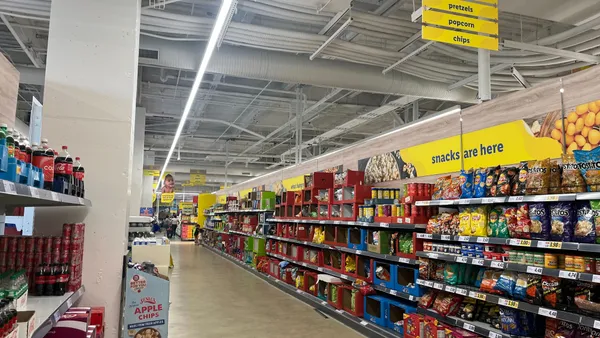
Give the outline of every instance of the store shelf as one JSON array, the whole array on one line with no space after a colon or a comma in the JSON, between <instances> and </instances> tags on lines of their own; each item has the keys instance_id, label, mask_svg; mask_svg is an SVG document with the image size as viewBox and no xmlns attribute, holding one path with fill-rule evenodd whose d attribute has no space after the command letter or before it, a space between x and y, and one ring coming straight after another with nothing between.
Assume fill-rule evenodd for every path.
<instances>
[{"instance_id":1,"label":"store shelf","mask_svg":"<svg viewBox=\"0 0 600 338\"><path fill-rule=\"evenodd\" d=\"M600 283L600 274L583 273L558 269L540 267L531 265L497 261L479 258L475 258L439 253L417 251L416 256L421 257L452 262L468 264L506 270L541 275L549 276L566 279L586 281L596 283Z\"/></svg>"},{"instance_id":2,"label":"store shelf","mask_svg":"<svg viewBox=\"0 0 600 338\"><path fill-rule=\"evenodd\" d=\"M246 210L235 210L215 211L214 214L216 215L220 214L237 213L254 213L269 212L273 212L273 210L259 209L250 209Z\"/></svg>"},{"instance_id":3,"label":"store shelf","mask_svg":"<svg viewBox=\"0 0 600 338\"><path fill-rule=\"evenodd\" d=\"M347 281L354 282L356 278L322 267L307 263L303 262L298 262L287 257L277 254L267 253L267 255L307 268L308 268L334 276ZM412 301L418 301L419 297L387 288L377 285L372 285L373 289L401 298Z\"/></svg>"},{"instance_id":4,"label":"store shelf","mask_svg":"<svg viewBox=\"0 0 600 338\"><path fill-rule=\"evenodd\" d=\"M450 317L445 317L434 311L429 309L417 308L417 313L429 316L434 318L441 322L445 323L452 326L459 327L464 329L478 334L485 337L494 338L512 338L517 336L512 336L504 333L500 330L491 327L489 324L476 321L470 321L464 320L456 317L448 316Z\"/></svg>"},{"instance_id":5,"label":"store shelf","mask_svg":"<svg viewBox=\"0 0 600 338\"><path fill-rule=\"evenodd\" d=\"M307 219L279 219L271 218L266 220L267 222L280 223L298 223L311 224L334 225L338 225L355 226L377 228L401 229L408 230L421 229L425 229L426 225L424 224L389 223L375 222L374 223L354 221L343 221L329 220Z\"/></svg>"},{"instance_id":6,"label":"store shelf","mask_svg":"<svg viewBox=\"0 0 600 338\"><path fill-rule=\"evenodd\" d=\"M263 238L263 239L267 237L267 236L256 234L251 234L243 232L230 230L229 233L231 234L235 234L249 237L258 238Z\"/></svg>"},{"instance_id":7,"label":"store shelf","mask_svg":"<svg viewBox=\"0 0 600 338\"><path fill-rule=\"evenodd\" d=\"M486 293L479 292L478 289L470 286L457 286L449 285L444 283L418 279L417 284L428 287L473 298L490 303L513 308L532 313L538 314L547 317L553 318L587 326L600 325L600 320L596 320L592 318L569 312L558 310L545 308L541 306L531 304L521 301L517 301Z\"/></svg>"},{"instance_id":8,"label":"store shelf","mask_svg":"<svg viewBox=\"0 0 600 338\"><path fill-rule=\"evenodd\" d=\"M213 248L203 245L203 247L225 258L248 271L272 285L306 303L326 315L339 321L367 337L380 338L393 338L402 336L395 332L371 323L361 318L359 318L342 310L338 310L329 305L327 302L296 288L268 275L264 274L249 266L241 262L234 257Z\"/></svg>"},{"instance_id":9,"label":"store shelf","mask_svg":"<svg viewBox=\"0 0 600 338\"><path fill-rule=\"evenodd\" d=\"M562 202L580 200L600 200L600 192L587 192L585 193L554 194L542 195L516 196L500 197L473 198L469 199L447 200L438 200L418 201L414 203L418 206L441 206L464 205L496 204L505 203L536 202Z\"/></svg>"},{"instance_id":10,"label":"store shelf","mask_svg":"<svg viewBox=\"0 0 600 338\"><path fill-rule=\"evenodd\" d=\"M352 253L381 260L389 261L398 263L411 264L418 264L417 260L391 255L387 255L375 253L367 251L357 250L345 247L333 246L305 241L300 241L293 239L280 237L276 236L268 235L267 238L298 244L303 245L326 249L337 250L349 253Z\"/></svg>"},{"instance_id":11,"label":"store shelf","mask_svg":"<svg viewBox=\"0 0 600 338\"><path fill-rule=\"evenodd\" d=\"M62 194L47 190L35 188L33 187L4 180L0 180L0 204L3 204L7 206L21 206L26 207L41 206L91 206L91 201L87 199L69 195Z\"/></svg>"},{"instance_id":12,"label":"store shelf","mask_svg":"<svg viewBox=\"0 0 600 338\"><path fill-rule=\"evenodd\" d=\"M227 234L230 232L226 232L218 230L212 228L204 227L205 228L201 228L203 229L219 233L223 234Z\"/></svg>"},{"instance_id":13,"label":"store shelf","mask_svg":"<svg viewBox=\"0 0 600 338\"><path fill-rule=\"evenodd\" d=\"M435 240L454 242L477 243L484 244L494 244L546 249L561 250L579 250L580 245L584 245L584 251L589 251L596 250L593 252L600 252L600 245L594 244L583 244L571 242L563 242L521 239L511 238L477 237L478 236L457 236L421 233L417 233L417 238Z\"/></svg>"},{"instance_id":14,"label":"store shelf","mask_svg":"<svg viewBox=\"0 0 600 338\"><path fill-rule=\"evenodd\" d=\"M38 297L34 297L32 296L28 298L26 310L29 311L35 311L35 329L34 327L32 338L43 338L57 322L60 318L72 305L76 304L85 292L85 287L83 286L75 292L69 292L62 296Z\"/></svg>"},{"instance_id":15,"label":"store shelf","mask_svg":"<svg viewBox=\"0 0 600 338\"><path fill-rule=\"evenodd\" d=\"M147 226L149 227L130 227L128 228L128 232L151 232L152 228L153 227Z\"/></svg>"}]
</instances>

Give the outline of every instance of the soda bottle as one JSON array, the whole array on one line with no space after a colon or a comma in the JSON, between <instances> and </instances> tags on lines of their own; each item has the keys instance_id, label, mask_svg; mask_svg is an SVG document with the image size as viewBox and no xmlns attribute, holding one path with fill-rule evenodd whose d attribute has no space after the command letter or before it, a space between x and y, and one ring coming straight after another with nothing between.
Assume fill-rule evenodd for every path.
<instances>
[{"instance_id":1,"label":"soda bottle","mask_svg":"<svg viewBox=\"0 0 600 338\"><path fill-rule=\"evenodd\" d=\"M23 162L27 162L26 145L25 143L26 139L24 135L20 135L19 140L20 150L20 154L21 158L20 158Z\"/></svg>"},{"instance_id":2,"label":"soda bottle","mask_svg":"<svg viewBox=\"0 0 600 338\"><path fill-rule=\"evenodd\" d=\"M80 197L84 197L84 177L85 171L80 161L80 157L76 157L75 160L73 167L73 174L76 181L76 186L77 184L78 188L76 196Z\"/></svg>"},{"instance_id":3,"label":"soda bottle","mask_svg":"<svg viewBox=\"0 0 600 338\"><path fill-rule=\"evenodd\" d=\"M8 156L14 158L15 156L14 142L14 138L11 131L7 129L6 124L3 124L2 127L4 130L6 127L6 142L8 150Z\"/></svg>"},{"instance_id":4,"label":"soda bottle","mask_svg":"<svg viewBox=\"0 0 600 338\"><path fill-rule=\"evenodd\" d=\"M35 295L38 296L43 296L44 294L45 287L46 281L46 269L44 264L40 264L37 268L35 274Z\"/></svg>"},{"instance_id":5,"label":"soda bottle","mask_svg":"<svg viewBox=\"0 0 600 338\"><path fill-rule=\"evenodd\" d=\"M3 123L4 124L0 124L0 140L2 140L6 139L7 133L7 125Z\"/></svg>"},{"instance_id":6,"label":"soda bottle","mask_svg":"<svg viewBox=\"0 0 600 338\"><path fill-rule=\"evenodd\" d=\"M37 144L34 144L34 148L32 154L32 161L33 165L41 169L43 173L44 177L44 183L43 188L47 190L53 190L54 170L54 158L53 151L48 148L47 140L45 138L42 142L42 147L38 147ZM51 154L48 152L52 152Z\"/></svg>"},{"instance_id":7,"label":"soda bottle","mask_svg":"<svg viewBox=\"0 0 600 338\"><path fill-rule=\"evenodd\" d=\"M14 140L14 156L17 160L21 160L20 148L19 139L19 133L15 130L13 128L12 132L12 136Z\"/></svg>"},{"instance_id":8,"label":"soda bottle","mask_svg":"<svg viewBox=\"0 0 600 338\"><path fill-rule=\"evenodd\" d=\"M27 138L25 139L26 143L26 162L28 163L32 163L32 156L33 150L31 145L30 144L28 139Z\"/></svg>"},{"instance_id":9,"label":"soda bottle","mask_svg":"<svg viewBox=\"0 0 600 338\"><path fill-rule=\"evenodd\" d=\"M67 194L71 194L72 190L71 186L73 185L73 160L68 151L68 146L62 146L62 150L60 154L55 158L54 163L54 181L55 187L58 183L58 188L59 192Z\"/></svg>"},{"instance_id":10,"label":"soda bottle","mask_svg":"<svg viewBox=\"0 0 600 338\"><path fill-rule=\"evenodd\" d=\"M68 266L67 264L62 264L60 265L59 266L59 272L55 289L55 295L57 296L61 296L65 294L67 289L69 277L69 273Z\"/></svg>"},{"instance_id":11,"label":"soda bottle","mask_svg":"<svg viewBox=\"0 0 600 338\"><path fill-rule=\"evenodd\" d=\"M54 295L56 282L58 280L56 279L57 275L56 267L53 263L47 267L49 268L48 269L46 275L46 281L44 289L44 296L50 296Z\"/></svg>"}]
</instances>

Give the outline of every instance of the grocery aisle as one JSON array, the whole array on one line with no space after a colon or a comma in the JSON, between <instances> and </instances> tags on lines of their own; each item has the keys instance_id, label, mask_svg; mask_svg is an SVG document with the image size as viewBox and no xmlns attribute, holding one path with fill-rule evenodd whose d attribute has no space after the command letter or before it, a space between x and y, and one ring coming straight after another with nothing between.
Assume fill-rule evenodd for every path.
<instances>
[{"instance_id":1,"label":"grocery aisle","mask_svg":"<svg viewBox=\"0 0 600 338\"><path fill-rule=\"evenodd\" d=\"M330 337L341 334L345 338L363 337L333 319L328 319L316 312L313 308L268 284L232 263L202 247L195 246L192 242L177 242L170 245L175 265L171 275L171 304L169 320L169 336L181 338L228 337L311 337Z\"/></svg>"}]
</instances>

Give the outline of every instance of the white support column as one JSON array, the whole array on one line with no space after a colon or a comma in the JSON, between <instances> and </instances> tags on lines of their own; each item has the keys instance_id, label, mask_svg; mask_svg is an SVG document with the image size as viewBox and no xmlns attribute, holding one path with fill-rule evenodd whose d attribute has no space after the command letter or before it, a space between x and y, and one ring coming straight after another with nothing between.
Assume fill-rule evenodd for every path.
<instances>
[{"instance_id":1,"label":"white support column","mask_svg":"<svg viewBox=\"0 0 600 338\"><path fill-rule=\"evenodd\" d=\"M491 100L491 83L490 60L490 51L485 49L478 49L478 79L479 97L481 101L486 101Z\"/></svg>"},{"instance_id":2,"label":"white support column","mask_svg":"<svg viewBox=\"0 0 600 338\"><path fill-rule=\"evenodd\" d=\"M85 218L86 230L84 249L83 280L86 291L81 305L106 306L106 337L118 337L123 256L126 250L134 134L134 124L137 78L141 0L56 0L52 2L45 84L44 111L42 135L48 139L54 148L67 144L72 155L81 157L86 170L86 196L93 204Z\"/></svg>"},{"instance_id":3,"label":"white support column","mask_svg":"<svg viewBox=\"0 0 600 338\"><path fill-rule=\"evenodd\" d=\"M133 153L132 178L130 204L130 215L135 216L139 216L142 199L142 195L144 154L145 130L145 119L146 109L142 107L136 107L135 119Z\"/></svg>"}]
</instances>

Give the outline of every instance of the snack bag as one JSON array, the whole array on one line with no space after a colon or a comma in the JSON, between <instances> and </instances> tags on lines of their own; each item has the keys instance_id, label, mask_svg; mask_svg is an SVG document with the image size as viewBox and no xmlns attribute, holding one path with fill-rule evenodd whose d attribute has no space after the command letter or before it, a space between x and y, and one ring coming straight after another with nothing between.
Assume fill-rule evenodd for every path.
<instances>
[{"instance_id":1,"label":"snack bag","mask_svg":"<svg viewBox=\"0 0 600 338\"><path fill-rule=\"evenodd\" d=\"M510 234L510 237L516 238L529 239L531 238L530 233L530 228L531 222L529 214L529 209L528 204L524 203L520 203L522 204L518 204L517 212L516 217L517 215L517 226L512 230L515 232Z\"/></svg>"},{"instance_id":2,"label":"snack bag","mask_svg":"<svg viewBox=\"0 0 600 338\"><path fill-rule=\"evenodd\" d=\"M451 285L457 285L459 280L458 275L459 269L459 265L460 264L456 263L445 264L444 277L444 282Z\"/></svg>"},{"instance_id":3,"label":"snack bag","mask_svg":"<svg viewBox=\"0 0 600 338\"><path fill-rule=\"evenodd\" d=\"M354 259L353 260L352 255L348 255L345 260L345 271L348 273L354 273L356 270L356 263Z\"/></svg>"},{"instance_id":4,"label":"snack bag","mask_svg":"<svg viewBox=\"0 0 600 338\"><path fill-rule=\"evenodd\" d=\"M515 177L517 174L517 168L513 167L505 167L501 172L499 176L496 191L496 196L510 196L512 188Z\"/></svg>"},{"instance_id":5,"label":"snack bag","mask_svg":"<svg viewBox=\"0 0 600 338\"><path fill-rule=\"evenodd\" d=\"M440 222L437 215L433 215L428 221L426 228L426 233L433 234L440 234L441 232Z\"/></svg>"},{"instance_id":6,"label":"snack bag","mask_svg":"<svg viewBox=\"0 0 600 338\"><path fill-rule=\"evenodd\" d=\"M480 287L480 291L485 292L497 294L503 294L495 288L498 281L503 272L504 271L492 270L486 270L483 275L483 279L482 279Z\"/></svg>"},{"instance_id":7,"label":"snack bag","mask_svg":"<svg viewBox=\"0 0 600 338\"><path fill-rule=\"evenodd\" d=\"M557 194L561 192L561 174L560 167L557 162L558 161L550 161L550 169L549 188L548 190L550 194Z\"/></svg>"},{"instance_id":8,"label":"snack bag","mask_svg":"<svg viewBox=\"0 0 600 338\"><path fill-rule=\"evenodd\" d=\"M500 313L501 327L502 332L511 335L520 335L519 325L520 325L518 313L518 310L502 307L499 309Z\"/></svg>"},{"instance_id":9,"label":"snack bag","mask_svg":"<svg viewBox=\"0 0 600 338\"><path fill-rule=\"evenodd\" d=\"M531 238L539 240L548 240L550 233L550 214L548 209L545 203L529 203L529 216L531 221L530 230Z\"/></svg>"},{"instance_id":10,"label":"snack bag","mask_svg":"<svg viewBox=\"0 0 600 338\"><path fill-rule=\"evenodd\" d=\"M555 277L546 276L542 276L542 285L543 295L542 304L547 307L554 308L559 304L562 299L562 294L560 286L560 279Z\"/></svg>"},{"instance_id":11,"label":"snack bag","mask_svg":"<svg viewBox=\"0 0 600 338\"><path fill-rule=\"evenodd\" d=\"M595 226L596 234L600 234L600 201L595 200L597 201L590 201L590 204L593 215L593 221ZM597 244L600 244L600 236L597 236L596 241Z\"/></svg>"},{"instance_id":12,"label":"snack bag","mask_svg":"<svg viewBox=\"0 0 600 338\"><path fill-rule=\"evenodd\" d=\"M528 163L528 173L526 187L526 191L527 195L533 195L548 194L549 187L550 173L550 162L549 158L544 160L532 161Z\"/></svg>"},{"instance_id":13,"label":"snack bag","mask_svg":"<svg viewBox=\"0 0 600 338\"><path fill-rule=\"evenodd\" d=\"M593 192L600 191L600 146L590 151L576 150L573 152L576 161L587 186L587 191Z\"/></svg>"},{"instance_id":14,"label":"snack bag","mask_svg":"<svg viewBox=\"0 0 600 338\"><path fill-rule=\"evenodd\" d=\"M506 217L505 208L499 207L497 207L499 212L497 225L496 226L495 236L493 237L505 238L509 238L510 236L507 219Z\"/></svg>"},{"instance_id":15,"label":"snack bag","mask_svg":"<svg viewBox=\"0 0 600 338\"><path fill-rule=\"evenodd\" d=\"M483 168L478 168L475 172L474 180L473 185L474 187L473 192L473 196L474 198L478 198L485 197L485 185L487 178L487 174L485 169Z\"/></svg>"},{"instance_id":16,"label":"snack bag","mask_svg":"<svg viewBox=\"0 0 600 338\"><path fill-rule=\"evenodd\" d=\"M587 191L585 182L582 176L578 165L573 154L562 154L562 180L561 187L562 193L576 193L583 192Z\"/></svg>"},{"instance_id":17,"label":"snack bag","mask_svg":"<svg viewBox=\"0 0 600 338\"><path fill-rule=\"evenodd\" d=\"M476 208L472 209L471 214L471 235L476 236L485 237L487 234L487 224L488 206L479 206Z\"/></svg>"},{"instance_id":18,"label":"snack bag","mask_svg":"<svg viewBox=\"0 0 600 338\"><path fill-rule=\"evenodd\" d=\"M574 232L574 241L582 243L591 243L595 242L596 238L596 229L594 223L594 212L591 208L589 201L579 201L577 204L577 221L575 225Z\"/></svg>"},{"instance_id":19,"label":"snack bag","mask_svg":"<svg viewBox=\"0 0 600 338\"><path fill-rule=\"evenodd\" d=\"M460 198L472 198L473 196L473 169L471 169L467 171L462 170L460 175L459 178L460 182L461 192Z\"/></svg>"},{"instance_id":20,"label":"snack bag","mask_svg":"<svg viewBox=\"0 0 600 338\"><path fill-rule=\"evenodd\" d=\"M422 308L430 308L431 306L434 302L437 297L438 292L436 290L430 289L419 299L418 306Z\"/></svg>"},{"instance_id":21,"label":"snack bag","mask_svg":"<svg viewBox=\"0 0 600 338\"><path fill-rule=\"evenodd\" d=\"M505 207L504 210L504 215L506 223L510 238L518 233L517 207L511 206L509 207Z\"/></svg>"},{"instance_id":22,"label":"snack bag","mask_svg":"<svg viewBox=\"0 0 600 338\"><path fill-rule=\"evenodd\" d=\"M517 276L516 272L508 271L504 271L499 278L494 287L494 291L495 290L502 292L502 293L511 297L513 296L513 294L516 282Z\"/></svg>"},{"instance_id":23,"label":"snack bag","mask_svg":"<svg viewBox=\"0 0 600 338\"><path fill-rule=\"evenodd\" d=\"M575 219L575 213L572 209L570 203L566 202L551 203L550 205L551 225L550 240L555 241L563 241L568 242L573 240L573 231Z\"/></svg>"},{"instance_id":24,"label":"snack bag","mask_svg":"<svg viewBox=\"0 0 600 338\"><path fill-rule=\"evenodd\" d=\"M495 234L497 230L498 220L499 214L502 212L500 208L496 207L491 209L489 213L488 218L487 236L490 237L496 237Z\"/></svg>"},{"instance_id":25,"label":"snack bag","mask_svg":"<svg viewBox=\"0 0 600 338\"><path fill-rule=\"evenodd\" d=\"M526 195L526 187L528 171L528 162L525 161L520 163L518 170L518 172L513 181L512 195L515 196L522 195Z\"/></svg>"},{"instance_id":26,"label":"snack bag","mask_svg":"<svg viewBox=\"0 0 600 338\"><path fill-rule=\"evenodd\" d=\"M498 167L491 167L487 169L487 175L485 183L485 190L486 188L485 196L489 197L493 197L496 196L497 185L499 176L501 171L501 166L496 166Z\"/></svg>"},{"instance_id":27,"label":"snack bag","mask_svg":"<svg viewBox=\"0 0 600 338\"><path fill-rule=\"evenodd\" d=\"M464 207L466 208L460 208L459 215L459 235L465 236L469 236L472 235L471 230L471 210L472 209Z\"/></svg>"},{"instance_id":28,"label":"snack bag","mask_svg":"<svg viewBox=\"0 0 600 338\"><path fill-rule=\"evenodd\" d=\"M527 282L528 278L527 274L523 273L519 273L515 282L515 286L513 292L513 297L518 300L525 301L527 298Z\"/></svg>"},{"instance_id":29,"label":"snack bag","mask_svg":"<svg viewBox=\"0 0 600 338\"><path fill-rule=\"evenodd\" d=\"M443 192L446 187L450 184L451 180L451 175L446 175L448 176L444 176L437 178L434 187L432 196L432 200L438 200L442 199Z\"/></svg>"},{"instance_id":30,"label":"snack bag","mask_svg":"<svg viewBox=\"0 0 600 338\"><path fill-rule=\"evenodd\" d=\"M442 199L445 200L450 200L459 199L461 195L461 188L460 177L455 177L450 180L450 184L446 185L442 193Z\"/></svg>"}]
</instances>

